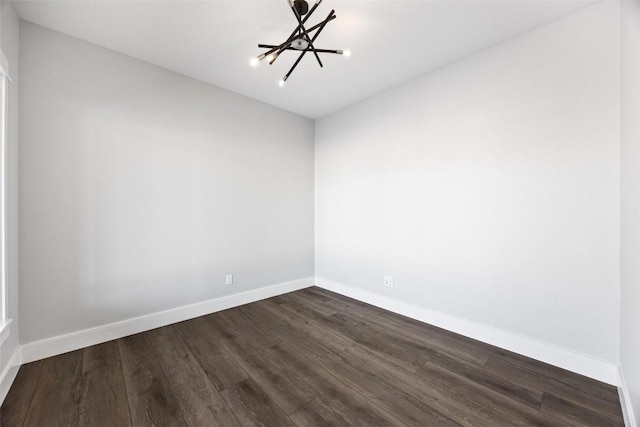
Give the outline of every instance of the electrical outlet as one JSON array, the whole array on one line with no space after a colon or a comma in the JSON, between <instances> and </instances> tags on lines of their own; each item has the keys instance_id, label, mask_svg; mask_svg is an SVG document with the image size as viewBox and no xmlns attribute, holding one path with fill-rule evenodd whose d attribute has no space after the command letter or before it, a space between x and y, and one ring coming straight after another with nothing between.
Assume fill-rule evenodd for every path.
<instances>
[{"instance_id":1,"label":"electrical outlet","mask_svg":"<svg viewBox=\"0 0 640 427\"><path fill-rule=\"evenodd\" d=\"M233 283L233 276L232 274L228 274L227 276L226 274L226 285L232 285Z\"/></svg>"},{"instance_id":2,"label":"electrical outlet","mask_svg":"<svg viewBox=\"0 0 640 427\"><path fill-rule=\"evenodd\" d=\"M393 281L393 277L391 276L384 276L384 286L391 288L395 287L394 286Z\"/></svg>"}]
</instances>

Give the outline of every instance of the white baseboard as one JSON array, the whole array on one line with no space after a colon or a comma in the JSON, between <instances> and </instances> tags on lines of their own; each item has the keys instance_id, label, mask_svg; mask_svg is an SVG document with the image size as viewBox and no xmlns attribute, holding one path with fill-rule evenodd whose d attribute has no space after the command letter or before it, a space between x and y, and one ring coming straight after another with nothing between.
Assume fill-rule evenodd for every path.
<instances>
[{"instance_id":1,"label":"white baseboard","mask_svg":"<svg viewBox=\"0 0 640 427\"><path fill-rule=\"evenodd\" d=\"M0 405L2 405L7 394L16 377L21 364L21 347L17 346L7 364L0 375Z\"/></svg>"},{"instance_id":2,"label":"white baseboard","mask_svg":"<svg viewBox=\"0 0 640 427\"><path fill-rule=\"evenodd\" d=\"M625 426L628 427L638 427L638 425L634 413L634 411L630 395L629 396L628 389L623 372L622 367L619 367L619 384L618 389L620 401L624 418Z\"/></svg>"},{"instance_id":3,"label":"white baseboard","mask_svg":"<svg viewBox=\"0 0 640 427\"><path fill-rule=\"evenodd\" d=\"M529 357L612 385L617 386L619 380L618 365L604 361L570 350L498 329L489 326L409 304L351 286L320 277L316 277L315 285L340 294L411 318L426 323Z\"/></svg>"},{"instance_id":4,"label":"white baseboard","mask_svg":"<svg viewBox=\"0 0 640 427\"><path fill-rule=\"evenodd\" d=\"M240 293L138 317L84 330L74 332L34 342L23 344L22 349L22 363L27 363L60 354L134 334L227 309L283 294L308 287L313 286L313 277L308 277Z\"/></svg>"}]
</instances>

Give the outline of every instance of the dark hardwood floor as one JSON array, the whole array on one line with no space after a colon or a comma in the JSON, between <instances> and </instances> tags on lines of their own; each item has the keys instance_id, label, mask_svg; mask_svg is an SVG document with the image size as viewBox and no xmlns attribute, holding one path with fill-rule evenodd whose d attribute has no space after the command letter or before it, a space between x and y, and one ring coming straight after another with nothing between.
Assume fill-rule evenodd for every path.
<instances>
[{"instance_id":1,"label":"dark hardwood floor","mask_svg":"<svg viewBox=\"0 0 640 427\"><path fill-rule=\"evenodd\" d=\"M317 288L311 288L23 365L0 411L1 427L24 426L340 426L624 426L616 388Z\"/></svg>"}]
</instances>

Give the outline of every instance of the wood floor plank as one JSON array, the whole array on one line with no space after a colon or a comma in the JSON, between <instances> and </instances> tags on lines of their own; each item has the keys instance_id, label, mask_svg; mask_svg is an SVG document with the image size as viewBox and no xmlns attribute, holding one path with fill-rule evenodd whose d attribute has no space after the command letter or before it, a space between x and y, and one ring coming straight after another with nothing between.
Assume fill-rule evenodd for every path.
<instances>
[{"instance_id":1,"label":"wood floor plank","mask_svg":"<svg viewBox=\"0 0 640 427\"><path fill-rule=\"evenodd\" d=\"M321 322L323 327L343 336L350 340L374 351L393 362L402 366L406 369L415 372L423 365L427 358L423 351L424 347L416 348L416 344L397 336L371 329L368 324L364 329L355 323L363 323L359 320L354 323L351 318L347 319L344 314L338 313L331 316L319 318L317 314L298 302L288 300L280 306L285 310L288 310L301 316Z\"/></svg>"},{"instance_id":2,"label":"wood floor plank","mask_svg":"<svg viewBox=\"0 0 640 427\"><path fill-rule=\"evenodd\" d=\"M332 313L329 316L314 309L312 305L304 302L304 298L299 298L293 295L285 294L275 298L271 301L279 302L279 305L287 308L291 311L299 314L310 320L314 320L319 324L324 325L324 320L334 315L339 313L339 311L331 309L328 313Z\"/></svg>"},{"instance_id":3,"label":"wood floor plank","mask_svg":"<svg viewBox=\"0 0 640 427\"><path fill-rule=\"evenodd\" d=\"M304 345L295 348L289 347L290 351L299 353L302 357L306 357L346 384L354 390L407 425L414 426L434 426L451 427L460 425L441 412L416 399L410 394L399 389L389 382L381 382L376 375L354 363L350 359L322 346L307 341L302 343Z\"/></svg>"},{"instance_id":4,"label":"wood floor plank","mask_svg":"<svg viewBox=\"0 0 640 427\"><path fill-rule=\"evenodd\" d=\"M273 356L299 374L320 399L342 418L346 419L351 424L361 426L398 426L404 424L396 418L355 391L334 375L308 358L283 345L276 345L269 349Z\"/></svg>"},{"instance_id":5,"label":"wood floor plank","mask_svg":"<svg viewBox=\"0 0 640 427\"><path fill-rule=\"evenodd\" d=\"M257 335L265 335L269 333L257 324L253 324L238 310L234 314L228 313L224 316L211 317L210 321L216 330L227 333L227 337L237 333L243 339L223 339L222 343L226 349L260 387L287 415L294 412L314 398L314 394L300 378L292 373L289 368L276 358L271 357L269 353L265 351L268 347L252 340ZM240 324L244 324L245 331L239 331L235 328ZM258 344L257 348L252 344Z\"/></svg>"},{"instance_id":6,"label":"wood floor plank","mask_svg":"<svg viewBox=\"0 0 640 427\"><path fill-rule=\"evenodd\" d=\"M239 357L243 351L250 353L256 353L263 349L278 341L271 341L271 336L269 339L270 344L266 345L260 340L255 340L240 331L235 325L231 323L227 317L214 316L210 315L203 318L207 324L208 332L216 342L220 344L228 354L230 354L242 369L249 374L244 367L241 362L242 357Z\"/></svg>"},{"instance_id":7,"label":"wood floor plank","mask_svg":"<svg viewBox=\"0 0 640 427\"><path fill-rule=\"evenodd\" d=\"M255 345L262 347L269 347L277 343L278 339L272 334L265 330L257 331L252 321L242 314L241 309L236 310L226 310L210 316L213 320L221 320L232 326L232 329L239 332L244 337Z\"/></svg>"},{"instance_id":8,"label":"wood floor plank","mask_svg":"<svg viewBox=\"0 0 640 427\"><path fill-rule=\"evenodd\" d=\"M210 331L210 323L203 318L199 318L186 322L182 322L175 325L181 336L184 342L218 391L222 390L238 383L248 378L248 375L236 361L224 349L220 343Z\"/></svg>"},{"instance_id":9,"label":"wood floor plank","mask_svg":"<svg viewBox=\"0 0 640 427\"><path fill-rule=\"evenodd\" d=\"M553 415L567 423L575 426L596 427L624 427L624 423L621 416L615 419L601 414L567 400L559 398L549 394L545 394L542 403L542 411L549 414Z\"/></svg>"},{"instance_id":10,"label":"wood floor plank","mask_svg":"<svg viewBox=\"0 0 640 427\"><path fill-rule=\"evenodd\" d=\"M383 381L393 383L397 388L401 389L435 409L446 414L461 425L469 427L477 426L505 425L505 420L491 412L490 410L465 399L460 399L437 387L417 374L407 371L396 365L390 364L387 360L372 352L362 347L356 345L346 350L346 354L356 363L378 376Z\"/></svg>"},{"instance_id":11,"label":"wood floor plank","mask_svg":"<svg viewBox=\"0 0 640 427\"><path fill-rule=\"evenodd\" d=\"M375 352L394 363L399 365L412 372L416 371L429 359L431 351L429 348L395 335L368 327L365 322L353 318L340 313L326 319L333 324L333 327L342 331L351 339L360 345L365 347Z\"/></svg>"},{"instance_id":12,"label":"wood floor plank","mask_svg":"<svg viewBox=\"0 0 640 427\"><path fill-rule=\"evenodd\" d=\"M346 311L349 315L362 318L378 326L384 326L385 322L397 333L421 342L419 335L422 330L425 338L429 339L432 349L465 361L465 353L468 357L467 361L481 365L484 359L489 368L497 368L488 373L489 377L495 376L497 380L508 378L511 383L519 384L525 388L534 392L533 396L537 399L540 391L557 392L562 396L586 407L594 406L602 413L618 418L621 412L617 388L535 360L428 325L342 296L323 289L314 287L306 289L300 292L323 301L332 307ZM524 370L536 379L530 382L522 382L522 378L504 363L510 364L518 372ZM500 375L501 371L507 371L509 375ZM526 397L522 393L515 396ZM473 362L476 355L480 358ZM537 381L541 382L536 386Z\"/></svg>"},{"instance_id":13,"label":"wood floor plank","mask_svg":"<svg viewBox=\"0 0 640 427\"><path fill-rule=\"evenodd\" d=\"M464 425L499 426L513 425L526 426L558 426L563 425L557 419L532 408L488 390L484 391L479 387L461 377L452 374L443 369L432 366L427 375L422 370L422 375L414 374L396 366L391 365L374 353L358 346L354 346L346 351L355 361L365 367L383 379L393 382L397 387L402 389L420 399Z\"/></svg>"},{"instance_id":14,"label":"wood floor plank","mask_svg":"<svg viewBox=\"0 0 640 427\"><path fill-rule=\"evenodd\" d=\"M571 372L561 368L557 367L511 352L496 347L492 347L492 358L495 360L501 360L542 376L554 379L566 385L574 390L580 390L585 394L589 395L596 399L614 403L616 407L619 402L619 396L617 387Z\"/></svg>"},{"instance_id":15,"label":"wood floor plank","mask_svg":"<svg viewBox=\"0 0 640 427\"><path fill-rule=\"evenodd\" d=\"M600 413L614 419L618 418L621 413L620 402L612 402L608 399L597 398L584 389L567 383L561 380L530 369L525 365L518 363L514 363L505 359L492 356L485 366L489 372L497 375L506 376L512 378L525 386L538 388L544 392L565 399L583 407Z\"/></svg>"},{"instance_id":16,"label":"wood floor plank","mask_svg":"<svg viewBox=\"0 0 640 427\"><path fill-rule=\"evenodd\" d=\"M32 399L43 365L43 361L29 363L21 366L15 379L13 385L9 391L0 409L0 426L7 427L22 426Z\"/></svg>"},{"instance_id":17,"label":"wood floor plank","mask_svg":"<svg viewBox=\"0 0 640 427\"><path fill-rule=\"evenodd\" d=\"M117 341L114 340L85 348L83 359L83 374L93 369L106 366L110 364L120 364L120 354Z\"/></svg>"},{"instance_id":18,"label":"wood floor plank","mask_svg":"<svg viewBox=\"0 0 640 427\"><path fill-rule=\"evenodd\" d=\"M120 352L132 422L135 427L159 425L185 426L186 424L180 412L178 403L160 364L158 357L152 344L148 333L141 333L124 338L118 341Z\"/></svg>"},{"instance_id":19,"label":"wood floor plank","mask_svg":"<svg viewBox=\"0 0 640 427\"><path fill-rule=\"evenodd\" d=\"M131 426L131 422L122 368L118 357L115 362L103 364L99 366L93 365L93 368L84 373L82 378L81 395L79 409L79 426L94 426L107 425L115 427L126 427ZM88 359L85 352L85 361Z\"/></svg>"},{"instance_id":20,"label":"wood floor plank","mask_svg":"<svg viewBox=\"0 0 640 427\"><path fill-rule=\"evenodd\" d=\"M44 361L38 382L25 421L25 426L74 426L78 424L79 405L81 384L83 349L49 358Z\"/></svg>"},{"instance_id":21,"label":"wood floor plank","mask_svg":"<svg viewBox=\"0 0 640 427\"><path fill-rule=\"evenodd\" d=\"M422 354L426 360L430 361L440 359L453 361L458 360L462 363L472 364L477 367L484 366L490 355L481 350L476 349L467 345L462 346L425 333L411 332L411 329L395 324L391 320L386 326L382 320L374 320L375 316L369 316L366 311L355 311L348 313L341 313L333 316L330 318L340 319L344 322L382 334L392 335L403 341L408 352L416 354Z\"/></svg>"},{"instance_id":22,"label":"wood floor plank","mask_svg":"<svg viewBox=\"0 0 640 427\"><path fill-rule=\"evenodd\" d=\"M149 335L158 355L159 360L179 407L183 418L189 426L239 426L239 423L224 400L182 340L177 331L174 327L171 326L150 331Z\"/></svg>"},{"instance_id":23,"label":"wood floor plank","mask_svg":"<svg viewBox=\"0 0 640 427\"><path fill-rule=\"evenodd\" d=\"M319 398L315 398L290 416L290 419L299 427L342 427L354 425L342 417L334 411Z\"/></svg>"},{"instance_id":24,"label":"wood floor plank","mask_svg":"<svg viewBox=\"0 0 640 427\"><path fill-rule=\"evenodd\" d=\"M282 366L286 371L286 377L295 380L298 387L308 390L310 395L323 396L326 401L330 403L332 408L342 408L337 412L352 423L363 425L397 425L399 421L380 408L374 405L367 399L353 392L342 380L335 377L329 372L310 359L299 354L297 356L290 350L285 350L281 343L270 347L264 347L260 354L271 364ZM266 327L283 342L296 342L296 347L304 348L307 353L318 353L326 350L323 346L291 328L278 326L264 321L266 317L259 317L253 325L256 331ZM251 376L255 378L253 372ZM263 329L263 333L267 331Z\"/></svg>"},{"instance_id":25,"label":"wood floor plank","mask_svg":"<svg viewBox=\"0 0 640 427\"><path fill-rule=\"evenodd\" d=\"M247 307L243 307L243 311L250 316L255 315L259 316L259 321L262 322L272 330L278 328L282 328L293 329L309 338L337 351L341 351L354 344L352 340L341 334L337 334L314 321L290 311L283 310L282 307L268 300L265 300Z\"/></svg>"},{"instance_id":26,"label":"wood floor plank","mask_svg":"<svg viewBox=\"0 0 640 427\"><path fill-rule=\"evenodd\" d=\"M304 295L300 293L294 292L278 296L285 301L295 301L302 304L315 311L320 315L327 317L335 314L339 311L321 302L317 302L313 299L309 298Z\"/></svg>"},{"instance_id":27,"label":"wood floor plank","mask_svg":"<svg viewBox=\"0 0 640 427\"><path fill-rule=\"evenodd\" d=\"M221 392L222 395L242 426L259 426L263 427L280 426L296 426L269 397L259 386L256 382L249 378Z\"/></svg>"},{"instance_id":28,"label":"wood floor plank","mask_svg":"<svg viewBox=\"0 0 640 427\"><path fill-rule=\"evenodd\" d=\"M325 297L330 300L326 302L342 313L369 323L426 346L455 358L482 366L486 363L491 353L478 345L477 341L470 342L468 338L461 339L450 332L421 323L414 320L384 311L360 304L354 303L350 300ZM312 298L316 298L316 294L311 293L314 288L309 288L304 290L310 293Z\"/></svg>"},{"instance_id":29,"label":"wood floor plank","mask_svg":"<svg viewBox=\"0 0 640 427\"><path fill-rule=\"evenodd\" d=\"M414 321L409 321L405 318L398 316L392 316L369 309L365 309L360 306L357 306L352 309L342 312L347 315L371 323L371 325L385 329L405 338L428 347L436 351L479 366L483 366L489 358L490 353L479 347L477 343L459 339L450 333L444 333L438 328L427 327L423 324L419 324Z\"/></svg>"},{"instance_id":30,"label":"wood floor plank","mask_svg":"<svg viewBox=\"0 0 640 427\"><path fill-rule=\"evenodd\" d=\"M318 362L322 357L311 357L315 354L325 355L332 350L291 328L277 326L265 321L266 316L260 316L254 312L258 317L255 327L259 329L262 324L279 338L283 343L263 349L264 356L270 360L276 361L288 370L288 376L295 378L298 383L306 383L308 389L317 396L321 396L344 418L357 425L395 425L402 424L399 420L357 393L353 393L353 389L347 386L343 380L326 369L323 364ZM285 343L297 343L292 347L288 347ZM303 348L304 352L298 352Z\"/></svg>"},{"instance_id":31,"label":"wood floor plank","mask_svg":"<svg viewBox=\"0 0 640 427\"><path fill-rule=\"evenodd\" d=\"M266 325L282 339L283 343L296 342L298 346L288 348L293 352L298 352L301 357L306 357L315 364L322 367L328 372L382 408L393 414L400 420L408 425L435 426L458 426L459 424L453 421L443 414L415 399L410 395L387 383L382 386L373 374L353 364L347 359L337 353L305 336L300 336L296 331L289 328L284 329L273 326L252 307L251 310L257 318L256 322L260 322ZM283 355L278 355L272 359L279 360Z\"/></svg>"},{"instance_id":32,"label":"wood floor plank","mask_svg":"<svg viewBox=\"0 0 640 427\"><path fill-rule=\"evenodd\" d=\"M474 383L487 388L503 395L509 398L539 410L541 406L543 395L542 391L527 386L503 376L493 374L480 367L440 354L436 353L429 359L429 363L450 372L461 376ZM417 371L417 375L423 375L424 367Z\"/></svg>"},{"instance_id":33,"label":"wood floor plank","mask_svg":"<svg viewBox=\"0 0 640 427\"><path fill-rule=\"evenodd\" d=\"M479 385L463 376L446 370L427 362L421 370L419 376L423 377L427 382L441 389L446 389L449 394L459 399L464 399L484 408L488 408L494 414L503 420L507 420L509 425L515 425L525 427L533 425L542 426L558 426L562 425L559 420L527 405L522 404L511 398Z\"/></svg>"}]
</instances>

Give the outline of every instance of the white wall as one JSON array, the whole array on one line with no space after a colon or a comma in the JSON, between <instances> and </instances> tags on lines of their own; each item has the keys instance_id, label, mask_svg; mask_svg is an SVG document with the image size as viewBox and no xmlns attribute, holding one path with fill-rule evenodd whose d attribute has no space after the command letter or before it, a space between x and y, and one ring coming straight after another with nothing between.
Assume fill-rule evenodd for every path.
<instances>
[{"instance_id":1,"label":"white wall","mask_svg":"<svg viewBox=\"0 0 640 427\"><path fill-rule=\"evenodd\" d=\"M25 343L183 305L313 275L313 121L35 25L23 22L20 33L21 62L20 127L20 299L21 341ZM226 273L234 273L234 286L225 286Z\"/></svg>"},{"instance_id":2,"label":"white wall","mask_svg":"<svg viewBox=\"0 0 640 427\"><path fill-rule=\"evenodd\" d=\"M8 85L7 138L7 239L8 256L7 260L8 310L8 317L13 320L10 329L10 335L0 347L0 375L8 368L8 364L18 347L19 338L18 287L18 98L19 72L19 18L11 1L0 1L0 44L9 64L9 72L13 82ZM0 378L0 402L10 381ZM16 372L8 372L9 378Z\"/></svg>"},{"instance_id":3,"label":"white wall","mask_svg":"<svg viewBox=\"0 0 640 427\"><path fill-rule=\"evenodd\" d=\"M602 3L456 63L316 122L316 275L337 282L615 363L619 355L619 50L619 12L617 4ZM394 276L395 289L383 288L383 275Z\"/></svg>"},{"instance_id":4,"label":"white wall","mask_svg":"<svg viewBox=\"0 0 640 427\"><path fill-rule=\"evenodd\" d=\"M640 1L623 1L621 13L622 20L621 45L622 62L621 73L622 77L621 120L621 279L621 362L623 375L636 417L640 417L640 119Z\"/></svg>"}]
</instances>

